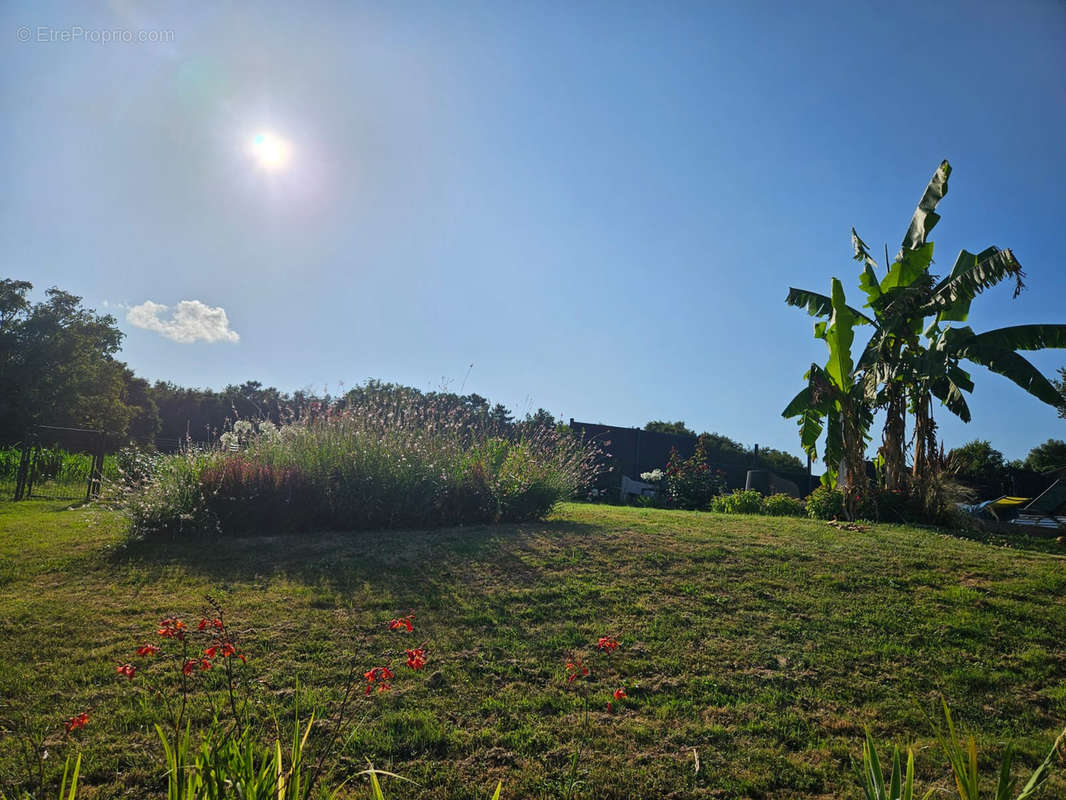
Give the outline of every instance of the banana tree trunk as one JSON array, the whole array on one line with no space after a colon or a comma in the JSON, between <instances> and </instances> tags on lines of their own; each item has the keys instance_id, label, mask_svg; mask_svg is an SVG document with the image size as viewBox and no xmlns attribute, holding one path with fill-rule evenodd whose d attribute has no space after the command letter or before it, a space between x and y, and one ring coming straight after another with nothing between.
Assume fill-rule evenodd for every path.
<instances>
[{"instance_id":1,"label":"banana tree trunk","mask_svg":"<svg viewBox=\"0 0 1066 800\"><path fill-rule=\"evenodd\" d=\"M864 451L865 436L859 421L859 416L855 409L851 409L851 413L842 413L841 418L843 455L842 464L842 488L844 497L845 515L850 520L856 519L863 497L868 491L868 484Z\"/></svg>"},{"instance_id":2,"label":"banana tree trunk","mask_svg":"<svg viewBox=\"0 0 1066 800\"><path fill-rule=\"evenodd\" d=\"M883 431L882 455L884 460L884 472L885 488L890 491L903 491L905 480L905 466L904 445L906 425L906 408L904 392L901 385L893 384L888 390L890 395L886 410L886 419Z\"/></svg>"},{"instance_id":3,"label":"banana tree trunk","mask_svg":"<svg viewBox=\"0 0 1066 800\"><path fill-rule=\"evenodd\" d=\"M936 453L937 447L936 426L931 414L931 396L928 389L922 389L915 404L914 458L913 463L912 477L916 485L923 488L936 471L937 465Z\"/></svg>"}]
</instances>

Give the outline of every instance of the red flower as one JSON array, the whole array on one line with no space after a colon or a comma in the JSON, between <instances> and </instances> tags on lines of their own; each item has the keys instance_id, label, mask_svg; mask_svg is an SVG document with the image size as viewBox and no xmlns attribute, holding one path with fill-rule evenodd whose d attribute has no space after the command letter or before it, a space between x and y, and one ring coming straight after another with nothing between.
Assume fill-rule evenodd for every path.
<instances>
[{"instance_id":1,"label":"red flower","mask_svg":"<svg viewBox=\"0 0 1066 800\"><path fill-rule=\"evenodd\" d=\"M222 656L225 658L231 657L237 655L237 651L234 645L229 642L224 642L222 648Z\"/></svg>"},{"instance_id":2,"label":"red flower","mask_svg":"<svg viewBox=\"0 0 1066 800\"><path fill-rule=\"evenodd\" d=\"M405 629L409 632L413 632L413 623L412 625L413 614L409 614L408 616L391 620L388 625L389 630L401 630Z\"/></svg>"},{"instance_id":3,"label":"red flower","mask_svg":"<svg viewBox=\"0 0 1066 800\"><path fill-rule=\"evenodd\" d=\"M191 674L195 670L198 665L198 661L195 659L188 659L184 664L182 668L183 674L187 676Z\"/></svg>"},{"instance_id":4,"label":"red flower","mask_svg":"<svg viewBox=\"0 0 1066 800\"><path fill-rule=\"evenodd\" d=\"M71 717L65 724L65 728L68 733L85 726L89 720L88 712L82 712L81 714Z\"/></svg>"},{"instance_id":5,"label":"red flower","mask_svg":"<svg viewBox=\"0 0 1066 800\"><path fill-rule=\"evenodd\" d=\"M132 679L136 673L137 669L135 666L129 663L125 663L117 666L116 669L117 674L124 676L130 679Z\"/></svg>"},{"instance_id":6,"label":"red flower","mask_svg":"<svg viewBox=\"0 0 1066 800\"><path fill-rule=\"evenodd\" d=\"M568 675L567 679L568 683L572 683L578 675L587 676L589 673L589 669L578 659L574 660L572 659L567 661L566 668Z\"/></svg>"},{"instance_id":7,"label":"red flower","mask_svg":"<svg viewBox=\"0 0 1066 800\"><path fill-rule=\"evenodd\" d=\"M214 618L213 620L209 620L203 617L198 624L198 630L203 631L209 626L213 627L220 630L223 629L223 622L218 618Z\"/></svg>"},{"instance_id":8,"label":"red flower","mask_svg":"<svg viewBox=\"0 0 1066 800\"><path fill-rule=\"evenodd\" d=\"M217 645L214 645L208 648L203 651L205 656L210 659L215 657L217 650Z\"/></svg>"},{"instance_id":9,"label":"red flower","mask_svg":"<svg viewBox=\"0 0 1066 800\"><path fill-rule=\"evenodd\" d=\"M619 701L627 697L626 693L625 693L624 689L620 688L613 693L614 700Z\"/></svg>"},{"instance_id":10,"label":"red flower","mask_svg":"<svg viewBox=\"0 0 1066 800\"><path fill-rule=\"evenodd\" d=\"M160 627L157 631L158 635L165 638L176 638L179 640L183 640L185 636L184 630L186 626L180 619L172 618L167 618L161 621Z\"/></svg>"},{"instance_id":11,"label":"red flower","mask_svg":"<svg viewBox=\"0 0 1066 800\"><path fill-rule=\"evenodd\" d=\"M607 651L608 652L613 652L620 644L612 637L599 637L597 645L598 649Z\"/></svg>"},{"instance_id":12,"label":"red flower","mask_svg":"<svg viewBox=\"0 0 1066 800\"><path fill-rule=\"evenodd\" d=\"M364 677L367 681L367 685L365 691L365 695L370 695L373 690L376 682L378 692L389 691L392 687L387 681L395 676L387 666L373 668L364 673Z\"/></svg>"},{"instance_id":13,"label":"red flower","mask_svg":"<svg viewBox=\"0 0 1066 800\"><path fill-rule=\"evenodd\" d=\"M415 671L423 668L425 664L425 651L421 648L412 649L406 650L407 658L406 665Z\"/></svg>"},{"instance_id":14,"label":"red flower","mask_svg":"<svg viewBox=\"0 0 1066 800\"><path fill-rule=\"evenodd\" d=\"M151 644L147 644L137 648L136 655L140 657L144 657L158 654L160 651L160 647Z\"/></svg>"},{"instance_id":15,"label":"red flower","mask_svg":"<svg viewBox=\"0 0 1066 800\"><path fill-rule=\"evenodd\" d=\"M204 658L200 660L200 667L201 671L205 671L210 670L212 666L211 662L208 659Z\"/></svg>"}]
</instances>

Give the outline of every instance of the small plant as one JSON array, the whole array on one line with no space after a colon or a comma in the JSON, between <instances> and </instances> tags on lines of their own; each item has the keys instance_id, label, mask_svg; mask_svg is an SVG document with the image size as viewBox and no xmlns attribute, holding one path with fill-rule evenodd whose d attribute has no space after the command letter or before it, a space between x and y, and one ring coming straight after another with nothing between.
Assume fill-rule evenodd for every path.
<instances>
[{"instance_id":1,"label":"small plant","mask_svg":"<svg viewBox=\"0 0 1066 800\"><path fill-rule=\"evenodd\" d=\"M888 785L886 786L884 775L871 734L867 729L863 750L863 764L860 774L862 786L866 800L914 800L914 752L908 749L905 775L901 767L899 748L893 747L892 765ZM931 790L923 796L922 800L927 800L935 793Z\"/></svg>"},{"instance_id":2,"label":"small plant","mask_svg":"<svg viewBox=\"0 0 1066 800\"><path fill-rule=\"evenodd\" d=\"M576 692L581 701L583 712L581 736L571 758L568 772L557 787L565 800L576 797L579 789L585 784L579 777L579 765L582 751L589 746L591 737L589 729L591 705L590 700L597 675L593 673L594 660L602 665L602 671L609 681L608 686L617 686L604 702L608 714L613 713L628 697L624 686L619 685L620 680L615 663L615 651L621 646L614 636L600 636L590 656L572 652L565 661L566 681L567 688Z\"/></svg>"},{"instance_id":3,"label":"small plant","mask_svg":"<svg viewBox=\"0 0 1066 800\"><path fill-rule=\"evenodd\" d=\"M667 503L670 507L691 510L699 510L706 509L712 498L726 488L726 474L721 470L713 467L708 463L706 453L707 438L701 435L697 440L697 445L692 455L687 459L682 459L676 450L672 448L665 471L661 474L660 481ZM653 477L657 470L650 473Z\"/></svg>"},{"instance_id":4,"label":"small plant","mask_svg":"<svg viewBox=\"0 0 1066 800\"><path fill-rule=\"evenodd\" d=\"M801 517L806 515L806 509L803 501L783 493L777 493L766 497L762 500L761 513L772 516L786 516Z\"/></svg>"},{"instance_id":5,"label":"small plant","mask_svg":"<svg viewBox=\"0 0 1066 800\"><path fill-rule=\"evenodd\" d=\"M763 502L761 493L755 490L744 490L736 489L732 493L716 496L711 502L711 510L719 513L740 514L756 514L761 511Z\"/></svg>"},{"instance_id":6,"label":"small plant","mask_svg":"<svg viewBox=\"0 0 1066 800\"><path fill-rule=\"evenodd\" d=\"M807 515L813 519L828 520L842 518L844 514L844 496L839 490L823 485L816 488L806 500Z\"/></svg>"},{"instance_id":7,"label":"small plant","mask_svg":"<svg viewBox=\"0 0 1066 800\"><path fill-rule=\"evenodd\" d=\"M941 700L946 730L926 717L951 768L956 787L958 800L981 800L979 758L975 740L972 735L965 740L959 735L946 702ZM887 785L873 739L867 730L863 750L863 764L858 773L866 800L913 800L915 796L915 776L913 751L908 750L906 772L902 772L899 748L893 748L892 768ZM1020 792L1015 796L1016 779L1011 776L1013 761L1013 746L1008 744L1001 757L995 792L990 796L995 800L1029 800L1037 794L1050 774L1051 767L1060 746L1066 739L1066 728L1055 740L1045 759L1033 772ZM932 789L922 796L922 800L927 800L937 792Z\"/></svg>"}]
</instances>

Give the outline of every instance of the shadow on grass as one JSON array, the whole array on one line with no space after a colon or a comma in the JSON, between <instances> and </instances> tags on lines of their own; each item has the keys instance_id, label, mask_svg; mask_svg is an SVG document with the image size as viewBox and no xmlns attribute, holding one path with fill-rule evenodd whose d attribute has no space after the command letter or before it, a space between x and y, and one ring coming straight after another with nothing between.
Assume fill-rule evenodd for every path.
<instances>
[{"instance_id":1,"label":"shadow on grass","mask_svg":"<svg viewBox=\"0 0 1066 800\"><path fill-rule=\"evenodd\" d=\"M134 567L150 575L162 576L172 565L222 586L232 583L255 583L280 576L343 594L365 585L396 588L415 580L424 588L456 569L464 571L474 564L491 564L492 570L513 576L516 585L535 582L538 571L520 557L523 539L544 535L561 539L586 537L600 530L597 526L568 520L547 521L419 530L355 531L232 537L221 535L149 538L127 542L110 556L116 566Z\"/></svg>"}]
</instances>

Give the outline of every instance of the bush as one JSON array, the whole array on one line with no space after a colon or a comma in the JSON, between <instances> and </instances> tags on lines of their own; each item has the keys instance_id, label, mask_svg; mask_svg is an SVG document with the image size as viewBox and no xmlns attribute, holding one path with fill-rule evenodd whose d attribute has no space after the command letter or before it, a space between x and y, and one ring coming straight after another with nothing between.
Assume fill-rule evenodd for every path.
<instances>
[{"instance_id":1,"label":"bush","mask_svg":"<svg viewBox=\"0 0 1066 800\"><path fill-rule=\"evenodd\" d=\"M761 512L766 515L777 516L792 516L801 517L806 515L806 509L802 501L787 494L779 493L765 497L762 501Z\"/></svg>"},{"instance_id":2,"label":"bush","mask_svg":"<svg viewBox=\"0 0 1066 800\"><path fill-rule=\"evenodd\" d=\"M762 494L755 490L743 490L737 489L730 494L716 496L711 502L711 510L722 513L741 514L758 514L762 507Z\"/></svg>"},{"instance_id":3,"label":"bush","mask_svg":"<svg viewBox=\"0 0 1066 800\"><path fill-rule=\"evenodd\" d=\"M842 492L836 489L822 485L815 489L806 500L806 507L809 518L827 520L844 517L844 501Z\"/></svg>"},{"instance_id":4,"label":"bush","mask_svg":"<svg viewBox=\"0 0 1066 800\"><path fill-rule=\"evenodd\" d=\"M669 507L690 510L706 509L713 498L725 489L725 474L722 470L711 467L707 462L706 451L707 436L701 435L692 456L682 461L675 448L671 452L665 473L660 481Z\"/></svg>"},{"instance_id":5,"label":"bush","mask_svg":"<svg viewBox=\"0 0 1066 800\"><path fill-rule=\"evenodd\" d=\"M546 426L527 427L510 439L449 414L429 400L372 397L360 405L281 426L240 424L217 447L159 458L152 478L127 490L127 503L135 533L202 531L253 533L319 528L339 530L417 527L538 519L547 514L555 504L588 485L594 475L594 452L570 435Z\"/></svg>"}]
</instances>

